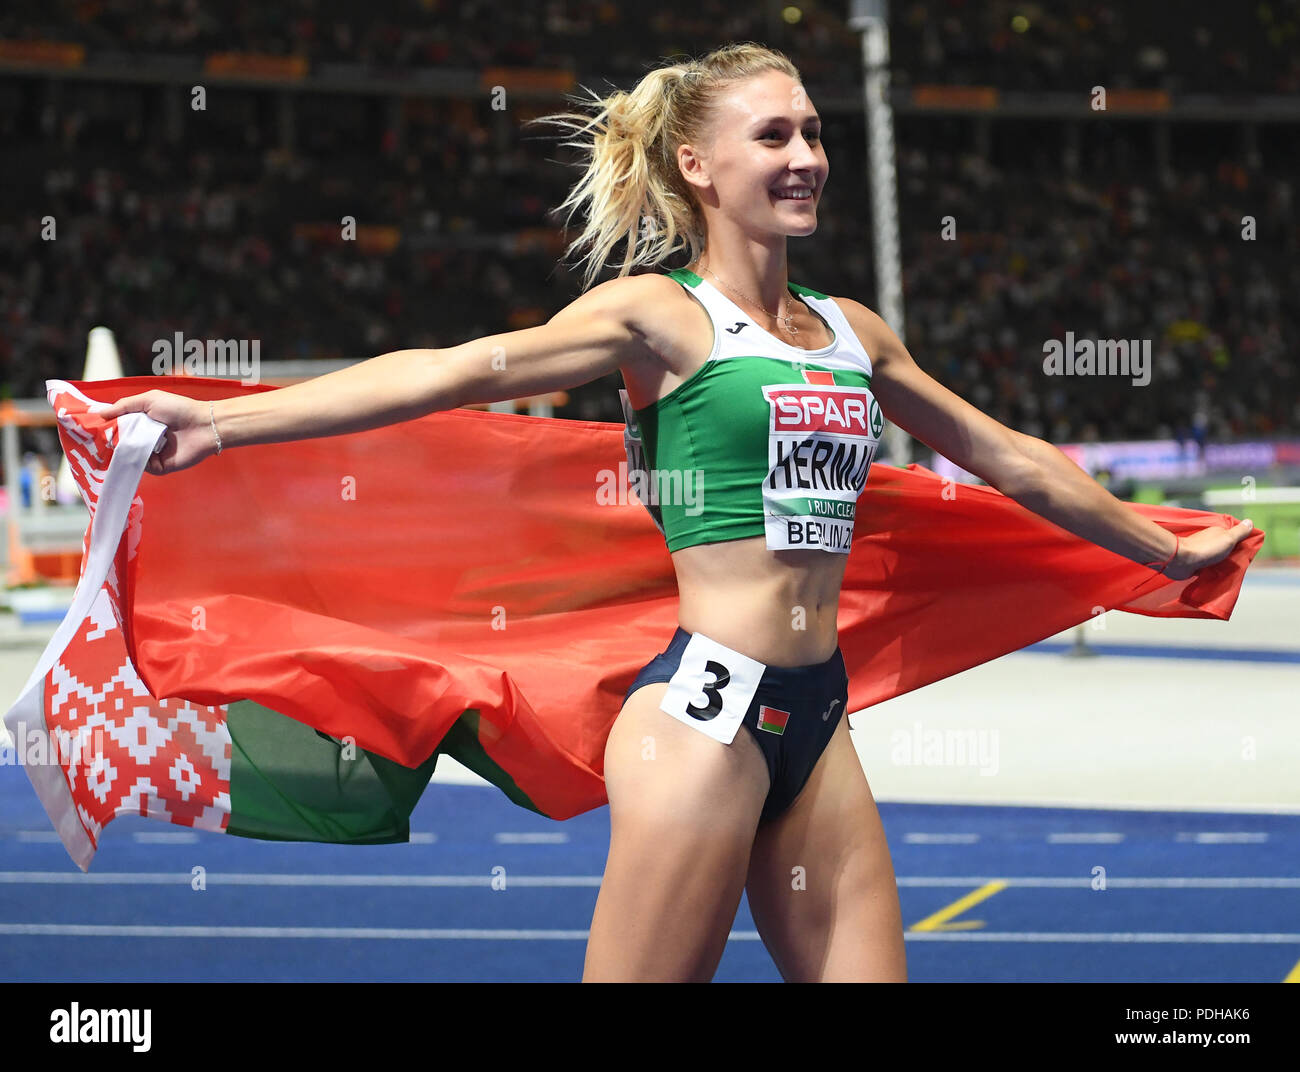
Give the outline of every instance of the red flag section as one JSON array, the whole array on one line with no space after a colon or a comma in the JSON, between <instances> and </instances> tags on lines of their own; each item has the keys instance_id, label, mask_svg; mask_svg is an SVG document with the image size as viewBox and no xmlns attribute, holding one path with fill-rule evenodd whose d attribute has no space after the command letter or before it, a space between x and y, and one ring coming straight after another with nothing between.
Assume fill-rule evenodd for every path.
<instances>
[{"instance_id":1,"label":"red flag section","mask_svg":"<svg viewBox=\"0 0 1300 1072\"><path fill-rule=\"evenodd\" d=\"M272 389L190 376L47 384L74 475L94 513L77 601L5 722L13 732L69 743L99 728L109 744L80 765L68 757L27 770L74 860L87 868L104 823L125 812L249 836L350 841L404 840L406 819L441 750L467 762L521 804L561 820L605 803L602 769L605 739L636 670L663 648L676 627L676 584L663 538L634 496L605 494L624 460L623 426L459 409L353 435L233 449L173 476L140 475L163 426L138 413L105 423L94 406L156 387L203 400ZM922 468L875 464L861 499L840 602L839 625L853 712L1031 644L1092 617L1097 606L1159 616L1228 618L1264 533L1255 530L1222 562L1187 581L1173 581L1063 531L990 488L951 483ZM1132 508L1177 534L1237 523L1228 515L1134 504Z\"/></svg>"}]
</instances>

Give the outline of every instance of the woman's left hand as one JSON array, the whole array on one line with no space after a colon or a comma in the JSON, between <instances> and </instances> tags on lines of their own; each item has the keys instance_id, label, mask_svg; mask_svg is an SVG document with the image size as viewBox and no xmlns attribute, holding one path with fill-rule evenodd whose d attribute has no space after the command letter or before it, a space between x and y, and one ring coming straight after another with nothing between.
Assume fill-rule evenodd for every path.
<instances>
[{"instance_id":1,"label":"woman's left hand","mask_svg":"<svg viewBox=\"0 0 1300 1072\"><path fill-rule=\"evenodd\" d=\"M1253 523L1249 518L1228 529L1208 527L1179 538L1177 553L1164 571L1165 575L1171 579L1178 580L1189 578L1205 567L1215 564L1228 556L1236 545L1253 530Z\"/></svg>"}]
</instances>

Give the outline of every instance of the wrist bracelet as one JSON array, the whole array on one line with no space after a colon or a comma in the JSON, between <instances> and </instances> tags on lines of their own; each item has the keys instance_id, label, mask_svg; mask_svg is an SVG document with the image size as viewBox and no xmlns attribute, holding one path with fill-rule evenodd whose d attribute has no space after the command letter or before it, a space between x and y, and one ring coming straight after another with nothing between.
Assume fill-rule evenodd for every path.
<instances>
[{"instance_id":1,"label":"wrist bracelet","mask_svg":"<svg viewBox=\"0 0 1300 1072\"><path fill-rule=\"evenodd\" d=\"M214 404L210 399L210 419L216 442L216 454L219 455L222 450L222 445L219 433L215 425Z\"/></svg>"},{"instance_id":2,"label":"wrist bracelet","mask_svg":"<svg viewBox=\"0 0 1300 1072\"><path fill-rule=\"evenodd\" d=\"M1167 567L1177 555L1180 545L1180 537L1176 536L1176 540L1175 551L1162 563L1158 562L1144 563L1142 564L1148 568L1157 569L1158 572L1163 573Z\"/></svg>"}]
</instances>

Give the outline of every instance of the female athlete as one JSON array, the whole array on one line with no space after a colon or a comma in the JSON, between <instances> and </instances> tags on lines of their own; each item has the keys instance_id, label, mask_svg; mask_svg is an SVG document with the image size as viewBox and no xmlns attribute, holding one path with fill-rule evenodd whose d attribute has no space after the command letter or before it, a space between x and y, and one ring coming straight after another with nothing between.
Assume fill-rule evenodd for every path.
<instances>
[{"instance_id":1,"label":"female athlete","mask_svg":"<svg viewBox=\"0 0 1300 1072\"><path fill-rule=\"evenodd\" d=\"M664 502L661 519L679 585L679 630L633 683L608 738L604 765L612 838L585 954L584 980L711 980L744 890L763 941L786 981L905 981L906 967L899 899L885 834L844 716L848 682L837 640L837 609L854 509L885 417L1009 497L1083 538L1180 580L1225 557L1251 526L1203 530L1179 539L1119 502L1051 445L1004 427L928 377L881 318L854 299L828 295L787 280L787 238L813 234L828 170L818 116L794 66L780 53L748 42L648 72L634 89L599 99L595 116L564 113L544 120L592 133L585 171L564 205L583 208L587 226L573 246L590 246L584 293L543 325L436 350L401 350L280 390L206 404L155 390L120 400L104 416L140 410L169 428L148 472L169 474L231 447L352 433L471 403L510 399L574 387L619 369L652 467L696 469L702 477L699 510ZM590 287L619 240L628 248L618 277ZM688 269L632 275L632 267L656 267L682 247L692 254Z\"/></svg>"}]
</instances>

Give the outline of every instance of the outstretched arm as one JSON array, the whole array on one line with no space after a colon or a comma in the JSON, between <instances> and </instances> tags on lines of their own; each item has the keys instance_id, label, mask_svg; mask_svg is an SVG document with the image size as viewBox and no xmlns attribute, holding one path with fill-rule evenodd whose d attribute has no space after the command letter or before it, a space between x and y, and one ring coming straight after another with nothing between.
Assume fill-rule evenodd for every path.
<instances>
[{"instance_id":1,"label":"outstretched arm","mask_svg":"<svg viewBox=\"0 0 1300 1072\"><path fill-rule=\"evenodd\" d=\"M1141 564L1169 562L1162 571L1172 579L1183 579L1224 558L1253 527L1248 519L1229 529L1209 527L1180 539L1130 508L1097 483L1055 446L1004 426L954 394L920 369L897 335L877 314L850 299L836 299L872 358L872 391L888 419L950 460L1040 516L1089 541Z\"/></svg>"},{"instance_id":2,"label":"outstretched arm","mask_svg":"<svg viewBox=\"0 0 1300 1072\"><path fill-rule=\"evenodd\" d=\"M469 404L523 397L578 386L631 363L656 359L638 329L634 313L639 299L637 278L611 280L590 290L540 326L480 338L451 348L394 351L288 387L206 403L156 390L122 399L99 414L107 419L136 410L169 425L165 449L148 464L150 473L170 473L189 466L216 452L218 435L223 448L354 433Z\"/></svg>"}]
</instances>

